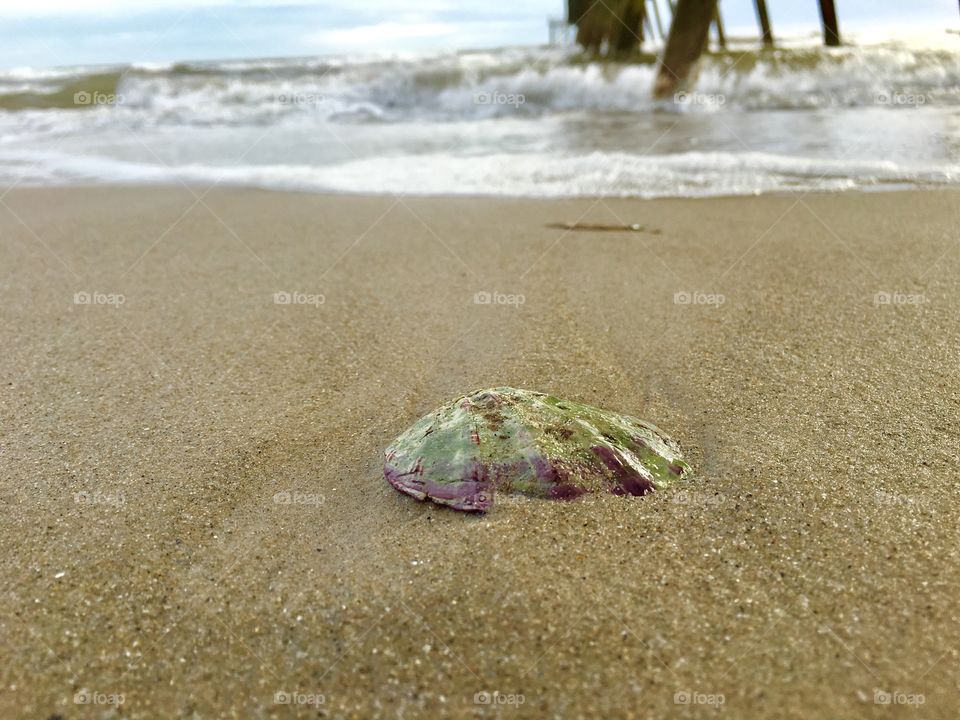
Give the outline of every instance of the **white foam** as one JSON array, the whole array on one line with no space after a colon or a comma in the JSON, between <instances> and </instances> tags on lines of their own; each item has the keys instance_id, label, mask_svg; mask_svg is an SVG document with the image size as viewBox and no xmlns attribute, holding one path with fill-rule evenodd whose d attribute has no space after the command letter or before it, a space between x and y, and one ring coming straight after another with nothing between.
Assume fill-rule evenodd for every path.
<instances>
[{"instance_id":1,"label":"white foam","mask_svg":"<svg viewBox=\"0 0 960 720\"><path fill-rule=\"evenodd\" d=\"M20 185L81 182L250 186L270 189L416 195L482 195L534 197L623 196L649 197L746 195L781 191L844 190L889 184L943 184L960 182L960 165L906 167L890 161L862 162L834 161L760 153L692 153L644 156L597 152L581 156L558 157L541 154L500 154L469 158L447 155L369 159L322 167L295 164L214 166L188 164L172 167L55 153L0 153L0 159L8 168L6 181L16 180ZM9 172L15 166L20 173Z\"/></svg>"},{"instance_id":2,"label":"white foam","mask_svg":"<svg viewBox=\"0 0 960 720\"><path fill-rule=\"evenodd\" d=\"M691 101L654 103L650 97L655 71L652 65L574 62L562 49L522 48L415 56L249 60L133 67L118 83L122 103L77 108L73 100L77 78L71 71L21 69L0 74L0 96L31 91L63 97L63 107L0 110L0 179L37 183L98 182L170 183L179 181L349 192L541 196L655 196L747 194L788 190L839 190L894 185L959 184L957 146L948 142L960 126L960 54L893 44L823 50L807 38L790 51L705 58ZM500 94L507 102L478 101Z\"/></svg>"}]
</instances>

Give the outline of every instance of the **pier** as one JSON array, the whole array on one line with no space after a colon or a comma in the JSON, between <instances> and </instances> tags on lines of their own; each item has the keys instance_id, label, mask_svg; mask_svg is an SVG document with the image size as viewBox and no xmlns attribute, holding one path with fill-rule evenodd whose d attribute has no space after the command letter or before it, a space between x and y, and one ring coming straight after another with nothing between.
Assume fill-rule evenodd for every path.
<instances>
[{"instance_id":1,"label":"pier","mask_svg":"<svg viewBox=\"0 0 960 720\"><path fill-rule=\"evenodd\" d=\"M708 49L711 27L714 32L718 49L727 48L720 0L666 0L666 9L661 10L661 0L567 0L567 22L576 28L576 41L589 54L600 57L625 59L642 55L644 42L659 35L665 45L658 61L658 70L653 92L655 98L669 97L687 84L702 53ZM833 48L842 44L835 0L816 0L819 7L824 44ZM765 49L772 49L776 45L766 0L754 0L759 32L759 41ZM668 32L664 32L663 18L669 12Z\"/></svg>"}]
</instances>

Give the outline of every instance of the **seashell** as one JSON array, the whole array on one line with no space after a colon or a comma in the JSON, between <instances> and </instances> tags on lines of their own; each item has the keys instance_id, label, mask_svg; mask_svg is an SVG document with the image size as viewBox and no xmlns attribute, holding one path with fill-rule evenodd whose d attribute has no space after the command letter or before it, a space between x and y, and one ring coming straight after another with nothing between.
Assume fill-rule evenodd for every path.
<instances>
[{"instance_id":1,"label":"seashell","mask_svg":"<svg viewBox=\"0 0 960 720\"><path fill-rule=\"evenodd\" d=\"M572 500L588 492L607 492L617 495L641 496L686 477L691 472L677 445L652 423L529 390L501 387L477 391L463 396L421 418L385 450L384 476L394 488L417 499L430 501L464 511L485 512L492 507L495 491L559 500Z\"/></svg>"}]
</instances>

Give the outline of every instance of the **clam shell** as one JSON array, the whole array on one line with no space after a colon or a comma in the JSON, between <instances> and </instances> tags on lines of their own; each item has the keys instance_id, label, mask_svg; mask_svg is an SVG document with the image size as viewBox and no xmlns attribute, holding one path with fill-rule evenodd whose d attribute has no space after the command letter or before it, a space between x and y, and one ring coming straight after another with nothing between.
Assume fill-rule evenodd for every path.
<instances>
[{"instance_id":1,"label":"clam shell","mask_svg":"<svg viewBox=\"0 0 960 720\"><path fill-rule=\"evenodd\" d=\"M678 445L652 424L634 418L532 391L499 386L465 395L423 417L399 437L385 451L384 476L394 488L417 499L430 501L464 511L485 512L491 508L495 492L517 493L540 498L571 500L589 492L607 492L619 495L641 496L688 476L690 467L683 459Z\"/></svg>"}]
</instances>

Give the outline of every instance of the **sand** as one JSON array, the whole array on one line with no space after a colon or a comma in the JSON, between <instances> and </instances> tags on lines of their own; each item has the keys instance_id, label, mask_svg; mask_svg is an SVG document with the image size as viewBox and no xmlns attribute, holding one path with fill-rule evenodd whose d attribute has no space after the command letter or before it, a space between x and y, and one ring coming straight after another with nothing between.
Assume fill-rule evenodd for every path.
<instances>
[{"instance_id":1,"label":"sand","mask_svg":"<svg viewBox=\"0 0 960 720\"><path fill-rule=\"evenodd\" d=\"M228 189L140 188L13 189L0 204L2 351L0 644L0 717L513 717L954 718L959 702L958 438L960 323L957 192L942 191L689 200L548 201L325 196ZM382 480L382 449L418 417L463 392L496 384L536 389L652 420L680 442L697 473L687 484L643 499L595 495L569 504L501 497L486 517L461 514L402 497ZM638 224L661 232L568 232L545 225L574 221ZM473 302L477 292L497 293L490 304Z\"/></svg>"}]
</instances>

